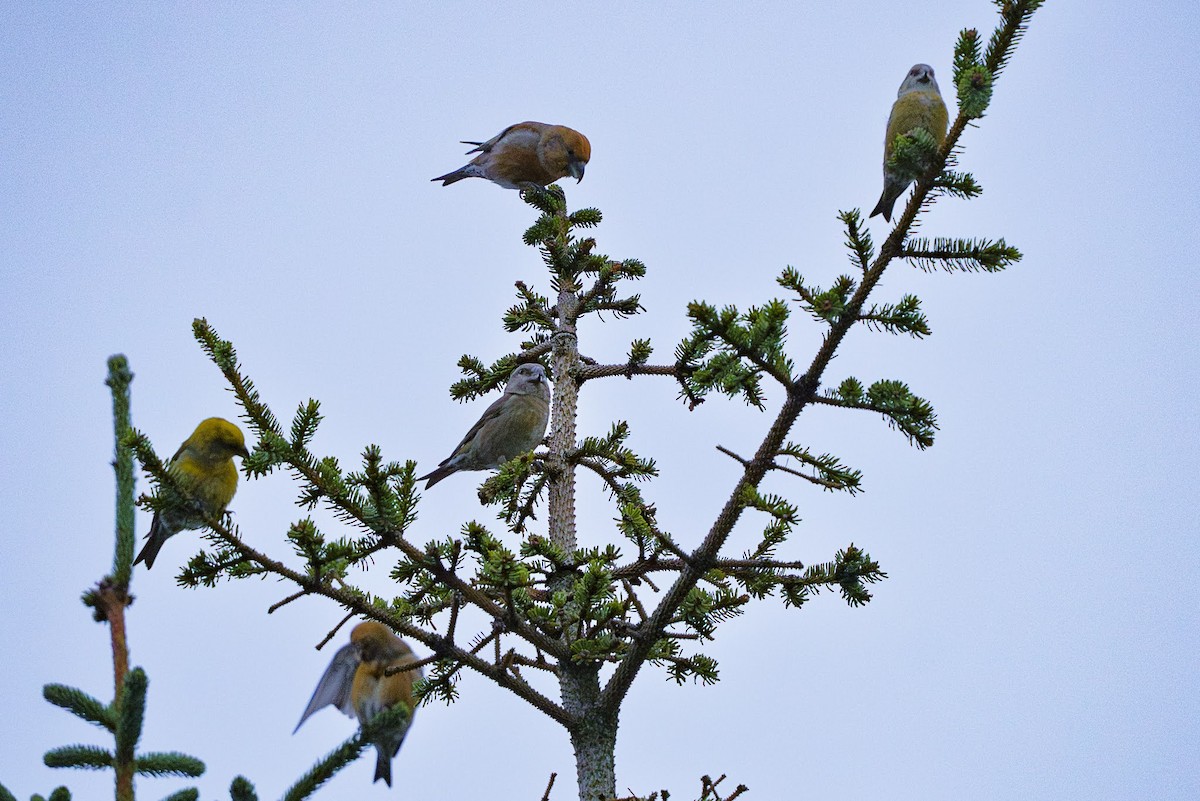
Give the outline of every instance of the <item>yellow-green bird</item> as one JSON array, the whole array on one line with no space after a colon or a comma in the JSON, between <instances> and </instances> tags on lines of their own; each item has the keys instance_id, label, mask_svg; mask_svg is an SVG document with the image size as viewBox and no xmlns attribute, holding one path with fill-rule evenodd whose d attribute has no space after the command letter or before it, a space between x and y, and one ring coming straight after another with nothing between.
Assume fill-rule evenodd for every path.
<instances>
[{"instance_id":1,"label":"yellow-green bird","mask_svg":"<svg viewBox=\"0 0 1200 801\"><path fill-rule=\"evenodd\" d=\"M948 112L935 79L933 68L925 64L916 64L910 70L901 85L890 115L885 136L884 167L884 190L870 217L880 214L889 222L895 202L911 182L910 177L893 173L888 170L887 163L892 156L895 138L919 128L926 130L941 147L945 140L948 126Z\"/></svg>"},{"instance_id":2,"label":"yellow-green bird","mask_svg":"<svg viewBox=\"0 0 1200 801\"><path fill-rule=\"evenodd\" d=\"M233 498L237 488L238 472L232 458L235 454L244 458L249 456L242 431L235 425L224 419L213 417L202 421L172 457L167 467L191 503L155 512L145 545L134 561L134 565L143 561L151 568L160 549L168 538L185 529L197 529L206 525L203 516L219 517Z\"/></svg>"},{"instance_id":3,"label":"yellow-green bird","mask_svg":"<svg viewBox=\"0 0 1200 801\"><path fill-rule=\"evenodd\" d=\"M451 456L441 462L435 470L417 479L428 479L426 490L455 472L496 469L504 462L534 449L543 439L549 418L550 402L550 390L544 368L540 364L528 363L518 366L510 375L503 395L489 407L456 447Z\"/></svg>"}]
</instances>

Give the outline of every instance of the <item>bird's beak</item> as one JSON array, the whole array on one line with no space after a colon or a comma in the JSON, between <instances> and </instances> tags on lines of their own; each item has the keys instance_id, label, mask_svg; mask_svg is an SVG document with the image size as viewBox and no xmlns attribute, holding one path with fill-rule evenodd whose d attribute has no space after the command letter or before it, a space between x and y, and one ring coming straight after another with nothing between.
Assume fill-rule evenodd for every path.
<instances>
[{"instance_id":1,"label":"bird's beak","mask_svg":"<svg viewBox=\"0 0 1200 801\"><path fill-rule=\"evenodd\" d=\"M577 183L581 181L584 176L585 170L585 163L581 161L571 161L568 166L570 175L576 179Z\"/></svg>"},{"instance_id":2,"label":"bird's beak","mask_svg":"<svg viewBox=\"0 0 1200 801\"><path fill-rule=\"evenodd\" d=\"M244 459L249 459L250 454L247 448L243 444L239 450L235 451L236 455L240 456Z\"/></svg>"}]
</instances>

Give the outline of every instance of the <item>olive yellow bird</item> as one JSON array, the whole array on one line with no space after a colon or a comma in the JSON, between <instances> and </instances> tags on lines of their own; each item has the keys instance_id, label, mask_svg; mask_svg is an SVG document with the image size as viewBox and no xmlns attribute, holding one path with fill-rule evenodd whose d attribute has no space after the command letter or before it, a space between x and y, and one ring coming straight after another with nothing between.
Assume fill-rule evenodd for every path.
<instances>
[{"instance_id":1,"label":"olive yellow bird","mask_svg":"<svg viewBox=\"0 0 1200 801\"><path fill-rule=\"evenodd\" d=\"M527 363L518 366L509 376L503 395L492 403L453 451L436 469L417 480L428 479L426 490L455 472L496 469L504 462L534 449L543 439L549 418L550 404L550 389L544 368L540 364Z\"/></svg>"},{"instance_id":2,"label":"olive yellow bird","mask_svg":"<svg viewBox=\"0 0 1200 801\"><path fill-rule=\"evenodd\" d=\"M165 541L182 530L202 528L206 525L204 517L216 518L222 515L235 494L238 481L238 471L232 459L235 455L245 458L249 456L242 431L234 424L222 418L213 417L202 421L195 430L181 445L166 466L190 502L155 512L145 545L134 561L135 565L143 561L150 570Z\"/></svg>"},{"instance_id":3,"label":"olive yellow bird","mask_svg":"<svg viewBox=\"0 0 1200 801\"><path fill-rule=\"evenodd\" d=\"M338 650L319 682L293 733L316 711L330 704L364 724L386 709L402 704L409 710L409 716L394 727L384 731L373 741L377 751L377 762L374 782L382 778L388 786L392 785L391 761L399 751L415 712L413 688L422 673L420 667L386 676L387 668L404 666L418 661L412 649L386 626L374 621L367 621L357 625L351 632L349 643Z\"/></svg>"},{"instance_id":4,"label":"olive yellow bird","mask_svg":"<svg viewBox=\"0 0 1200 801\"><path fill-rule=\"evenodd\" d=\"M470 163L456 170L430 180L442 181L445 186L470 177L484 178L504 188L519 189L528 185L546 186L569 175L578 181L582 180L591 152L590 142L582 133L565 126L527 121L510 126L494 137L484 142L462 142L476 146L466 153L480 153Z\"/></svg>"},{"instance_id":5,"label":"olive yellow bird","mask_svg":"<svg viewBox=\"0 0 1200 801\"><path fill-rule=\"evenodd\" d=\"M884 167L884 190L870 217L881 214L889 222L895 202L912 181L911 177L889 171L887 163L893 155L894 142L897 137L918 128L926 130L941 147L945 140L948 124L948 112L935 79L933 68L925 64L916 64L911 68L901 85L890 115L885 136Z\"/></svg>"}]
</instances>

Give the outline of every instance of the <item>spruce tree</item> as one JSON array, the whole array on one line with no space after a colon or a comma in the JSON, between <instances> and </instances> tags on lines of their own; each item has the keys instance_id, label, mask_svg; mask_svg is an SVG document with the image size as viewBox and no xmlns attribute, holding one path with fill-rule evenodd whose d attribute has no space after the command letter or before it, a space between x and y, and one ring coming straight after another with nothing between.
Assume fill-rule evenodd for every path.
<instances>
[{"instance_id":1,"label":"spruce tree","mask_svg":"<svg viewBox=\"0 0 1200 801\"><path fill-rule=\"evenodd\" d=\"M574 747L579 799L615 799L618 787L614 752L622 703L648 663L674 681L717 682L719 666L703 650L724 622L743 613L752 600L772 598L797 609L827 589L854 607L871 601L870 585L886 576L861 543L849 542L818 564L803 564L788 557L788 542L799 521L794 501L760 490L764 476L781 471L821 490L858 493L863 475L833 453L819 453L789 437L800 414L815 405L875 412L919 449L931 446L938 427L933 406L897 378L860 379L831 371L832 360L851 330L924 338L931 330L916 295L880 299L876 290L886 270L898 263L952 271L999 271L1021 258L1002 238L916 238L915 226L940 198L970 199L982 192L973 175L956 169L964 129L984 116L999 78L1040 0L997 0L1000 20L989 39L964 29L955 47L952 83L958 110L941 147L922 129L897 137L889 168L914 178L912 194L877 248L857 209L840 213L851 269L822 288L789 266L775 280L783 295L746 308L697 300L685 309L692 330L665 360L650 341L635 339L621 356L594 357L579 336L579 322L590 315L614 324L644 312L633 284L649 274L640 260L603 256L590 232L602 222L598 209L571 209L560 187L522 190L521 196L537 215L523 239L540 254L545 277L516 282L516 298L502 322L521 342L499 358L461 357L462 378L449 389L454 400L478 399L497 389L519 363L539 362L553 379L552 418L544 447L506 462L479 485L478 500L496 513L500 526L467 519L457 533L423 531L415 519L420 498L415 461L391 461L373 444L353 471L309 448L322 417L320 403L310 399L284 424L257 390L233 346L204 319L194 320L194 335L227 381L257 442L244 468L251 479L284 470L296 478L301 506L331 508L345 528L327 533L308 515L294 522L285 534L288 557L250 547L230 517L207 520L210 547L193 556L179 576L183 586L212 587L225 580L271 575L289 581L293 591L280 604L315 595L338 605L351 617L377 620L431 653L419 692L425 701L457 701L460 672L475 670L561 724ZM720 511L699 538L678 536L660 526L649 482L659 473L653 458L630 449L630 425L618 419L606 430L578 431L578 410L590 381L626 379L629 399L672 386L684 415L715 393L735 398L768 414L761 441L752 453L716 448L741 468ZM118 666L117 706L103 704L68 688L47 689L47 698L116 733L116 750L101 754L80 746L61 751L63 765L118 766L118 798L130 798L120 764L154 772L132 757L146 677ZM596 481L612 502L612 539L601 546L577 541L576 481ZM361 753L379 719L314 765L283 797L303 799ZM178 492L148 437L130 429L121 439L160 489ZM815 353L802 356L788 345L789 326L796 310L813 319L823 335ZM373 564L389 568L395 594L376 595L354 585L354 573ZM131 513L123 509L115 577L127 588L132 551ZM700 798L727 800L746 791L704 776ZM754 546L735 552L729 539L737 526L756 529ZM235 783L234 797L253 797L253 788Z\"/></svg>"}]
</instances>

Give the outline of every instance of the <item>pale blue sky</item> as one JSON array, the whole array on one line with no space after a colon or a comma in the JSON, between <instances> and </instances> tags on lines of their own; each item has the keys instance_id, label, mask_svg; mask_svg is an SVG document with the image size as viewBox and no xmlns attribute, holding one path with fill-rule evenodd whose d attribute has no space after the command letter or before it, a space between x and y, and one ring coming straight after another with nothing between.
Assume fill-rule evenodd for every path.
<instances>
[{"instance_id":1,"label":"pale blue sky","mask_svg":"<svg viewBox=\"0 0 1200 801\"><path fill-rule=\"evenodd\" d=\"M283 418L311 395L328 415L314 448L351 466L367 442L428 469L445 455L483 408L447 399L461 353L493 359L519 343L498 325L516 279L547 287L537 254L519 241L533 214L514 194L475 180L444 189L428 180L462 164L464 145L526 118L572 125L591 137L594 158L568 202L601 207L600 251L645 260L644 315L630 322L584 325L580 347L591 356L618 361L632 338L650 336L664 361L685 332L689 300L745 305L781 295L773 279L789 263L820 284L847 270L837 210L875 205L886 112L909 65L930 62L947 90L958 29L995 25L989 2L949 3L750 3L421 5L3 4L0 47L0 426L5 679L0 686L0 780L21 798L65 783L82 799L108 795L110 775L47 770L40 757L49 747L104 738L41 699L41 684L60 681L111 697L108 636L77 600L112 562L111 420L103 360L122 351L133 364L134 420L168 455L202 417L238 413L217 372L191 339L190 319L204 315L233 343L266 399ZM891 575L864 610L822 596L798 613L760 602L711 646L724 678L715 688L676 687L645 670L622 712L617 786L692 798L704 772L750 785L753 799L842 797L904 799L1192 799L1200 796L1197 441L1197 101L1191 82L1200 27L1195 3L1051 2L1036 18L962 159L986 189L977 202L942 201L925 220L922 235L1004 236L1027 257L1001 276L924 274L899 264L885 277L879 300L919 293L935 332L925 343L856 331L826 377L902 378L937 407L942 429L933 449L919 453L872 415L807 411L792 437L865 470L865 495L831 496L780 474L767 487L795 499L804 518L786 554L817 562L852 541L867 548ZM151 676L144 749L186 751L207 762L203 798L221 798L238 772L272 799L354 728L331 709L289 734L331 653L312 650L341 612L318 600L264 612L291 589L271 582L185 592L172 579L199 537L169 541L154 572L137 571L129 627L133 661ZM458 705L422 707L394 768L400 787L370 786L372 758L343 771L321 798L538 798L551 770L561 775L555 799L574 798L572 753L560 728L484 680L465 676ZM666 528L696 543L736 476L714 444L750 451L770 417L717 397L688 415L665 380L587 386L580 433L629 419L634 448L657 459L664 475L646 488ZM231 508L253 545L282 556L282 532L299 514L286 476L244 483ZM425 498L415 536L420 542L493 517L475 501L476 476L453 476ZM585 545L615 540L602 491L583 477L580 534ZM791 353L807 364L820 329L796 315ZM141 798L163 797L183 781L140 780ZM386 563L363 582L385 591Z\"/></svg>"}]
</instances>

